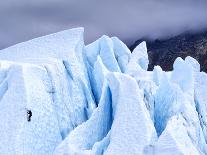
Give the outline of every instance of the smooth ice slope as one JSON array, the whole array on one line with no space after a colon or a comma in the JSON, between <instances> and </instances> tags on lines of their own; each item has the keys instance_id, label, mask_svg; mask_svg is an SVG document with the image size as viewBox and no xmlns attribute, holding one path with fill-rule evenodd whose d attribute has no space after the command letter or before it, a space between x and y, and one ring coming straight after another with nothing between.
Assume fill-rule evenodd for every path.
<instances>
[{"instance_id":1,"label":"smooth ice slope","mask_svg":"<svg viewBox=\"0 0 207 155\"><path fill-rule=\"evenodd\" d=\"M144 41L131 53L125 44L116 37L104 36L85 47L83 39L83 28L77 28L49 35L16 45L0 51L0 155L122 155L207 155L207 74L200 71L200 65L196 60L190 57L183 58L177 58L173 66L173 71L166 72L156 65L153 71L147 71L149 63L146 44ZM31 121L27 122L27 109L32 111Z\"/></svg>"}]
</instances>

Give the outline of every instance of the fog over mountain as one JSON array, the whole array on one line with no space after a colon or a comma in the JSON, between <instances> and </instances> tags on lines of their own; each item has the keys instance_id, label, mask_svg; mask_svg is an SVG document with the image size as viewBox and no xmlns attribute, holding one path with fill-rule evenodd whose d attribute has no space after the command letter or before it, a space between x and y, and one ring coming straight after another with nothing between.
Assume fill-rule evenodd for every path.
<instances>
[{"instance_id":1,"label":"fog over mountain","mask_svg":"<svg viewBox=\"0 0 207 155\"><path fill-rule=\"evenodd\" d=\"M62 30L80 26L85 28L85 37L86 43L89 43L101 36L101 35L106 34L110 36L117 36L127 43L131 43L140 38L144 37L157 38L171 36L187 31L199 31L207 28L207 2L204 0L141 0L107 0L103 1L91 0L87 0L83 1L79 0L29 0L8 0L4 1L0 1L0 49L7 47L11 45L37 37Z\"/></svg>"}]
</instances>

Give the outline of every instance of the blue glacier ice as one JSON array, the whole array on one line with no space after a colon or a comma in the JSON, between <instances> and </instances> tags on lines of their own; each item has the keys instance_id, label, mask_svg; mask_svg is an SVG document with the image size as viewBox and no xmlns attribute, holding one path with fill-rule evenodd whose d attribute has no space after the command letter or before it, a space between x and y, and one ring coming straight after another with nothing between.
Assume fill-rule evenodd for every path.
<instances>
[{"instance_id":1,"label":"blue glacier ice","mask_svg":"<svg viewBox=\"0 0 207 155\"><path fill-rule=\"evenodd\" d=\"M147 71L149 63L146 42L142 42L131 52L121 40L116 37L103 36L89 45L84 45L84 28L76 28L38 38L6 48L0 51L0 155L207 155L207 74L200 71L200 65L196 60L188 56L184 60L178 57L174 63L172 71L164 72L160 66L155 66L153 71ZM31 122L27 120L27 110L32 110Z\"/></svg>"}]
</instances>

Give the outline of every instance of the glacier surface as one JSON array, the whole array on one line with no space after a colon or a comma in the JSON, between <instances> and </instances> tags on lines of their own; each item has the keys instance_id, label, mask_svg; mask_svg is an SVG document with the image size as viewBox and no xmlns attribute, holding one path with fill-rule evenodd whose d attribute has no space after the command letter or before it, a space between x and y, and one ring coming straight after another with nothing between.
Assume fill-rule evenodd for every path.
<instances>
[{"instance_id":1,"label":"glacier surface","mask_svg":"<svg viewBox=\"0 0 207 155\"><path fill-rule=\"evenodd\" d=\"M147 71L149 63L146 44L144 41L131 52L123 42L116 37L103 36L89 45L84 45L84 28L75 28L24 42L0 51L0 155L203 155L207 154L207 74L200 71L200 65L196 60L190 57L176 59L173 66L173 71L165 72L159 66L155 66L153 71ZM32 112L31 121L27 120L27 110Z\"/></svg>"}]
</instances>

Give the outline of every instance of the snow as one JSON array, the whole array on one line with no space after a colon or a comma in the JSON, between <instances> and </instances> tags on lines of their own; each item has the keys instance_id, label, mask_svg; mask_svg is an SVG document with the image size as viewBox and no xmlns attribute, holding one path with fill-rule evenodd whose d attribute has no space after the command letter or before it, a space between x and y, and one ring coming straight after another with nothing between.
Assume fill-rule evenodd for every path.
<instances>
[{"instance_id":1,"label":"snow","mask_svg":"<svg viewBox=\"0 0 207 155\"><path fill-rule=\"evenodd\" d=\"M173 66L173 71L165 72L159 66L155 66L153 71L147 71L149 62L147 52L146 41L136 47L132 53L124 43L116 37L103 36L95 42L85 46L83 38L83 28L75 28L24 42L0 51L0 155L6 155L108 155L127 154L134 155L202 155L207 154L207 82L207 74L200 71L200 65L196 60L190 57L176 59ZM32 111L31 122L27 121L27 109Z\"/></svg>"}]
</instances>

